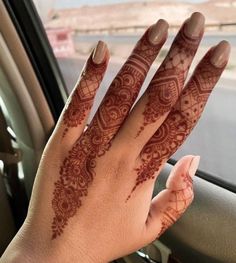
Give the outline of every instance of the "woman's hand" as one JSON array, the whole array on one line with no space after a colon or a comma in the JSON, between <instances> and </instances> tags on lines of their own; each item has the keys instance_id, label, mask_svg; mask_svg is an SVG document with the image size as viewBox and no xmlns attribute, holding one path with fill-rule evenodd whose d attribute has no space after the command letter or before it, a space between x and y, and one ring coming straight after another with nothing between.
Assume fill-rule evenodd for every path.
<instances>
[{"instance_id":1,"label":"woman's hand","mask_svg":"<svg viewBox=\"0 0 236 263\"><path fill-rule=\"evenodd\" d=\"M143 247L157 238L180 217L193 200L192 178L198 166L199 156L185 156L175 166L167 182L165 189L152 199L153 188L157 177L165 163L184 141L198 121L209 96L227 63L230 49L228 42L223 41L209 50L197 67L187 83L185 83L188 71L202 37L204 29L204 17L199 13L195 13L185 21L174 41L166 57L154 76L145 92L132 108L149 69L159 52L167 37L168 23L161 19L146 31L110 86L97 112L86 130L85 128L89 112L92 106L94 97L106 71L109 55L106 45L100 41L86 63L76 86L45 149L38 171L34 186L28 214L25 223L3 256L2 262L68 262L105 263Z\"/></svg>"}]
</instances>

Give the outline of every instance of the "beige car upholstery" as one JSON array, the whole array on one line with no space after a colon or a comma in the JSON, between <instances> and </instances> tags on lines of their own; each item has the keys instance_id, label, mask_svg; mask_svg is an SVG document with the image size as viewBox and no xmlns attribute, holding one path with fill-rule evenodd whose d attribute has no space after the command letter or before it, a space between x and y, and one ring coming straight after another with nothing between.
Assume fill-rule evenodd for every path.
<instances>
[{"instance_id":1,"label":"beige car upholstery","mask_svg":"<svg viewBox=\"0 0 236 263\"><path fill-rule=\"evenodd\" d=\"M23 167L25 174L25 180L28 196L30 196L32 186L37 166L43 149L49 134L54 126L54 122L49 108L38 82L30 62L6 10L1 0L0 3L0 15L1 19L0 28L0 47L1 51L0 56L1 82L2 82L0 91L3 102L7 109L10 119L12 127L18 140L19 145L23 152Z\"/></svg>"},{"instance_id":2,"label":"beige car upholstery","mask_svg":"<svg viewBox=\"0 0 236 263\"><path fill-rule=\"evenodd\" d=\"M0 0L0 16L1 18L0 29L0 100L1 108L5 109L6 116L7 120L15 134L17 139L17 147L21 149L22 153L22 159L21 166L23 170L24 180L28 196L30 197L32 186L40 158L47 139L55 124L46 100L30 62L19 37L9 16L2 1ZM10 210L5 187L2 178L0 174L0 254L15 233L15 229Z\"/></svg>"}]
</instances>

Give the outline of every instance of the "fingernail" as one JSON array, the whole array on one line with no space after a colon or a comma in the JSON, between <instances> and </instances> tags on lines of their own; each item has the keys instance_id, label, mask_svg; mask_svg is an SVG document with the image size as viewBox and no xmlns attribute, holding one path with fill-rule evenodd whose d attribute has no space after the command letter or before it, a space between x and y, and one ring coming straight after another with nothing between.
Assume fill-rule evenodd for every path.
<instances>
[{"instance_id":1,"label":"fingernail","mask_svg":"<svg viewBox=\"0 0 236 263\"><path fill-rule=\"evenodd\" d=\"M98 64L102 63L105 57L106 51L106 44L104 42L100 41L98 41L98 43L93 53L93 57L92 58L94 63Z\"/></svg>"},{"instance_id":2,"label":"fingernail","mask_svg":"<svg viewBox=\"0 0 236 263\"><path fill-rule=\"evenodd\" d=\"M192 177L195 175L195 174L198 168L200 160L200 156L194 156L192 160L188 171L191 178Z\"/></svg>"},{"instance_id":3,"label":"fingernail","mask_svg":"<svg viewBox=\"0 0 236 263\"><path fill-rule=\"evenodd\" d=\"M199 37L201 34L204 26L205 20L205 18L201 13L197 12L196 12L191 15L191 16L187 21L185 25L185 29L184 29L187 36L192 37Z\"/></svg>"},{"instance_id":4,"label":"fingernail","mask_svg":"<svg viewBox=\"0 0 236 263\"><path fill-rule=\"evenodd\" d=\"M230 53L230 45L227 41L223 40L215 47L214 47L212 55L210 60L213 65L217 67L221 67L224 66L227 61L228 61Z\"/></svg>"},{"instance_id":5,"label":"fingernail","mask_svg":"<svg viewBox=\"0 0 236 263\"><path fill-rule=\"evenodd\" d=\"M150 30L149 33L149 39L152 44L156 44L160 43L163 39L163 38L167 33L168 28L169 26L167 22L165 20L161 19L159 20L158 20L156 24L152 25Z\"/></svg>"}]
</instances>

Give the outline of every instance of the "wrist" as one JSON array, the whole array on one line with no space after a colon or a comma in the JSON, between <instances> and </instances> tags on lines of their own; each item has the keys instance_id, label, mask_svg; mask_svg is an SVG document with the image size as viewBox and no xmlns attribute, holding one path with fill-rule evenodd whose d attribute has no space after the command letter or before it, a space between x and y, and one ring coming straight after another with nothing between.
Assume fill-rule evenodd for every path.
<instances>
[{"instance_id":1,"label":"wrist","mask_svg":"<svg viewBox=\"0 0 236 263\"><path fill-rule=\"evenodd\" d=\"M69 247L68 242L51 240L46 240L41 236L34 234L34 231L27 229L23 226L13 239L4 253L0 259L0 263L30 263L34 262L55 263L68 263L72 262L85 263L106 263L101 261L96 257L91 256L90 249L82 249L77 242L76 247Z\"/></svg>"}]
</instances>

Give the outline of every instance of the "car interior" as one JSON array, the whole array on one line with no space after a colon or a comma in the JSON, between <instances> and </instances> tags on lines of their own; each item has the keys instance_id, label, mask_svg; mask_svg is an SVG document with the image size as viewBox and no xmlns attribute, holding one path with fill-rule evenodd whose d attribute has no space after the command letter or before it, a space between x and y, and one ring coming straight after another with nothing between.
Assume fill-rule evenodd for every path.
<instances>
[{"instance_id":1,"label":"car interior","mask_svg":"<svg viewBox=\"0 0 236 263\"><path fill-rule=\"evenodd\" d=\"M35 2L28 0L0 0L0 15L1 19L0 28L0 257L22 224L26 215L34 179L43 150L64 105L70 91L67 86L76 80L66 80L60 65L65 59L57 59L50 42L50 36L47 37L45 29ZM209 171L199 169L194 182L195 198L192 204L183 217L179 220L156 241L136 252L113 262L122 263L142 263L146 262L159 263L177 262L190 263L236 263L236 174L232 175L235 181L224 180L224 173L217 177ZM178 158L189 151L194 142L188 148L184 148L182 152L178 152L166 165L156 183L153 195L155 195L163 189L171 169ZM225 112L231 116L230 129L236 128L236 120L233 112ZM236 144L232 141L232 151L235 150L231 160L235 160ZM227 146L223 151L219 158L227 158ZM211 118L206 114L205 118L199 125L202 130L201 126ZM204 133L199 135L197 131L192 136L200 136L204 140ZM97 99L97 106L103 94L99 93ZM236 79L231 78L230 85L236 84ZM111 68L111 78L117 71ZM109 81L105 79L102 85L106 85ZM204 147L200 149L204 155ZM227 174L227 166L223 166ZM236 40L236 30L233 36ZM235 135L235 130L230 132ZM211 142L207 147L211 148ZM235 95L235 90L231 90Z\"/></svg>"}]
</instances>

